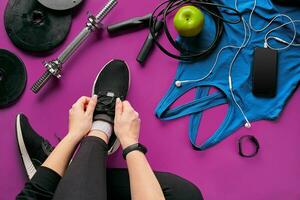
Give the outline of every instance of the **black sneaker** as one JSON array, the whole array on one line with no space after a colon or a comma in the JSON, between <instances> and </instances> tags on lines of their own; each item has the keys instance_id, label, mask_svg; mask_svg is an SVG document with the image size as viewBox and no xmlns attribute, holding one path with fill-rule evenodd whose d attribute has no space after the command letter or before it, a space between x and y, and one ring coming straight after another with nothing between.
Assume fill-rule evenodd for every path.
<instances>
[{"instance_id":1,"label":"black sneaker","mask_svg":"<svg viewBox=\"0 0 300 200\"><path fill-rule=\"evenodd\" d=\"M36 170L47 158L51 152L52 152L53 148L48 141L47 141L33 130L31 126L28 121L27 117L23 114L18 114L16 118L16 132L18 145L22 160L29 178L30 180L36 172Z\"/></svg>"},{"instance_id":2,"label":"black sneaker","mask_svg":"<svg viewBox=\"0 0 300 200\"><path fill-rule=\"evenodd\" d=\"M94 121L99 120L105 121L113 125L114 121L115 113L115 108L116 98L120 98L121 100L125 100L129 88L130 82L130 76L129 69L127 65L124 61L120 60L112 60L107 63L99 73L96 78L93 88L92 93L98 95L97 104L94 113ZM108 145L109 149L108 154L112 154L119 148L120 144L116 137L117 136L113 133L109 141Z\"/></svg>"}]
</instances>

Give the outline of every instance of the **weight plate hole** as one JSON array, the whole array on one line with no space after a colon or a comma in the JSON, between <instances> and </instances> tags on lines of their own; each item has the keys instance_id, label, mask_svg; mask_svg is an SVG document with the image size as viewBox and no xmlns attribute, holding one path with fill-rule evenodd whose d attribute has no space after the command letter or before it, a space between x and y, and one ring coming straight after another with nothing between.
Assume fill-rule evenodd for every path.
<instances>
[{"instance_id":1,"label":"weight plate hole","mask_svg":"<svg viewBox=\"0 0 300 200\"><path fill-rule=\"evenodd\" d=\"M35 24L41 24L44 20L44 15L41 11L35 10L34 12L33 10L32 18L32 22Z\"/></svg>"}]
</instances>

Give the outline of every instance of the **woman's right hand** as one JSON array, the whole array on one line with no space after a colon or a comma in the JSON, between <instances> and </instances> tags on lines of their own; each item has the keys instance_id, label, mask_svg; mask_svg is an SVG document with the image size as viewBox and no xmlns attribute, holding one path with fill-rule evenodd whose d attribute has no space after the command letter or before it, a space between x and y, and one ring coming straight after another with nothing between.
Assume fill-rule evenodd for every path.
<instances>
[{"instance_id":1,"label":"woman's right hand","mask_svg":"<svg viewBox=\"0 0 300 200\"><path fill-rule=\"evenodd\" d=\"M81 140L90 130L92 126L92 122L93 114L95 107L97 103L97 96L93 96L92 98L83 96L83 97L79 98L69 111L69 131L68 135L78 139L79 140Z\"/></svg>"},{"instance_id":2,"label":"woman's right hand","mask_svg":"<svg viewBox=\"0 0 300 200\"><path fill-rule=\"evenodd\" d=\"M140 126L141 121L139 117L139 115L132 107L128 101L123 102L118 98L116 101L115 118L114 123L114 127L115 133L120 142L123 149L124 149L130 145L138 143L139 138Z\"/></svg>"}]
</instances>

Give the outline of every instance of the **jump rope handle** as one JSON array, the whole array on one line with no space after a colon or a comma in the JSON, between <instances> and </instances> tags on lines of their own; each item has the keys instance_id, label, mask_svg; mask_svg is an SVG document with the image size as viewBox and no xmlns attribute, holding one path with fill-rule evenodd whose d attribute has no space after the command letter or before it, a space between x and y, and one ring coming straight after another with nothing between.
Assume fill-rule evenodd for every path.
<instances>
[{"instance_id":1,"label":"jump rope handle","mask_svg":"<svg viewBox=\"0 0 300 200\"><path fill-rule=\"evenodd\" d=\"M131 31L141 29L149 26L149 22L152 15L153 14L148 14L146 15L141 17L137 17L120 22L109 26L107 28L108 33L112 36L121 34L127 31Z\"/></svg>"},{"instance_id":2,"label":"jump rope handle","mask_svg":"<svg viewBox=\"0 0 300 200\"><path fill-rule=\"evenodd\" d=\"M155 44L154 39L151 33L149 33L148 36L145 41L136 59L139 63L144 63L144 62L147 58L149 55ZM155 37L157 37L160 33L163 27L163 21L158 20L155 25Z\"/></svg>"},{"instance_id":3,"label":"jump rope handle","mask_svg":"<svg viewBox=\"0 0 300 200\"><path fill-rule=\"evenodd\" d=\"M150 20L152 16L152 14L148 14L146 15L141 17L137 17L120 22L109 26L107 28L108 33L112 36L120 35L121 34L127 31L131 31L149 27ZM138 55L136 59L138 62L142 64L147 58L153 48L154 44L154 39L151 33L149 33ZM163 22L159 20L158 20L155 25L154 30L155 28L155 38L159 35L161 31L163 26Z\"/></svg>"}]
</instances>

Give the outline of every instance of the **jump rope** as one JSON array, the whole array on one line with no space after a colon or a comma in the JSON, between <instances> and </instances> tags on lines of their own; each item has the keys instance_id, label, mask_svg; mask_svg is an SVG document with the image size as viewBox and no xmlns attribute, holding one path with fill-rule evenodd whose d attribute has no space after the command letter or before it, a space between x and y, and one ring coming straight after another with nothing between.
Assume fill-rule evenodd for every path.
<instances>
[{"instance_id":1,"label":"jump rope","mask_svg":"<svg viewBox=\"0 0 300 200\"><path fill-rule=\"evenodd\" d=\"M223 30L223 22L234 24L238 24L242 20L244 32L244 38L242 43L240 46L232 45L228 45L221 48L217 54L214 64L207 74L201 78L192 80L179 80L175 81L176 87L181 87L183 84L203 81L212 74L217 64L220 55L225 49L230 48L237 49L237 50L229 66L229 74L228 78L230 93L234 102L239 109L245 120L245 128L251 128L251 124L242 108L237 101L233 89L233 83L231 74L233 66L239 54L249 43L252 35L252 31L259 33L264 31L272 25L274 21L282 17L288 19L289 21L281 25L271 29L264 35L264 48L269 48L278 51L284 50L292 46L296 47L300 47L300 44L295 42L297 36L296 23L300 23L300 20L294 20L289 16L285 14L279 14L273 17L269 23L260 29L255 29L252 24L252 18L257 6L257 0L254 0L254 4L249 17L248 23L238 10L238 0L235 0L235 9L230 7L205 1L198 1L194 0L188 1L182 1L179 0L175 1L166 1L158 6L153 13L150 22L150 33L154 36L154 40L158 47L167 55L174 58L185 61L193 61L193 60L207 55L213 51L221 37ZM160 15L162 16L162 20L166 22L166 16L178 8L186 4L192 4L200 6L204 10L211 14L216 24L216 36L210 47L207 49L197 53L186 49L175 42L170 33L167 26L167 23L164 23L164 30L168 39L174 47L182 53L182 55L178 56L169 52L156 40L154 27ZM289 42L279 37L269 35L273 32L290 24L291 24L294 32L292 40ZM232 15L236 14L240 19L235 21L224 20L217 8L219 7L228 9L234 12L232 13L226 13ZM284 47L276 48L269 44L269 40L274 40L285 45ZM165 5L167 6L156 15L157 11Z\"/></svg>"},{"instance_id":2,"label":"jump rope","mask_svg":"<svg viewBox=\"0 0 300 200\"><path fill-rule=\"evenodd\" d=\"M214 50L221 39L224 28L224 22L232 24L236 24L240 22L242 18L239 12L235 9L224 5L213 3L209 0L205 0L201 1L197 0L189 0L185 1L179 0L175 0L171 1L169 0L162 3L158 6L156 8L152 14L149 24L150 24L150 32L154 39L154 41L161 51L170 57L180 60L185 61L192 61L201 58L210 54ZM157 22L161 21L166 22L167 20L167 16L171 13L176 10L180 7L187 4L189 5L191 4L199 7L207 12L212 15L216 28L216 32L215 37L208 48L204 50L198 51L194 51L186 48L181 45L173 39L169 31L167 23L164 23L163 28L168 40L174 48L178 50L182 54L178 55L174 54L167 50L164 46L160 44L155 34L156 32L155 27ZM234 15L238 16L238 19L233 21L227 20L223 18L218 8L222 8L226 11L231 11L234 13L226 13L230 15Z\"/></svg>"}]
</instances>

